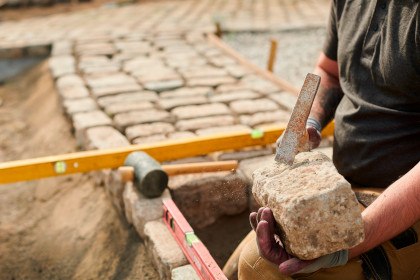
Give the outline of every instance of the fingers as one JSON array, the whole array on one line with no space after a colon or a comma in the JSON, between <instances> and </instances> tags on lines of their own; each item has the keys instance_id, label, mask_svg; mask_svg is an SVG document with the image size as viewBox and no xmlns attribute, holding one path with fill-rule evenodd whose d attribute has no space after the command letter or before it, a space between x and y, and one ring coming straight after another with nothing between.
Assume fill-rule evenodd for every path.
<instances>
[{"instance_id":1,"label":"fingers","mask_svg":"<svg viewBox=\"0 0 420 280\"><path fill-rule=\"evenodd\" d=\"M313 260L305 261L295 258L290 258L292 259L287 260L279 265L279 268L280 272L286 276L289 276L297 273L306 267L310 265L316 261L317 260Z\"/></svg>"},{"instance_id":2,"label":"fingers","mask_svg":"<svg viewBox=\"0 0 420 280\"><path fill-rule=\"evenodd\" d=\"M307 127L308 138L310 146L310 149L313 149L318 147L321 141L321 135L319 131L315 128L310 126Z\"/></svg>"},{"instance_id":3,"label":"fingers","mask_svg":"<svg viewBox=\"0 0 420 280\"><path fill-rule=\"evenodd\" d=\"M266 208L263 209L261 215L261 220L266 220L269 226L269 230L271 235L274 236L275 232L275 220L272 212L271 209L266 207Z\"/></svg>"},{"instance_id":4,"label":"fingers","mask_svg":"<svg viewBox=\"0 0 420 280\"><path fill-rule=\"evenodd\" d=\"M254 231L256 230L258 222L257 221L257 214L256 212L252 212L252 214L251 212L249 218L250 224L251 226Z\"/></svg>"}]
</instances>

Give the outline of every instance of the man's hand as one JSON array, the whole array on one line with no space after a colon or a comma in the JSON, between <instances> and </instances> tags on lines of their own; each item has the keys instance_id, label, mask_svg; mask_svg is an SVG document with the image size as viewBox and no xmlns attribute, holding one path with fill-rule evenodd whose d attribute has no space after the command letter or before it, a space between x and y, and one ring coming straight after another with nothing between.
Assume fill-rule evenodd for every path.
<instances>
[{"instance_id":1,"label":"man's hand","mask_svg":"<svg viewBox=\"0 0 420 280\"><path fill-rule=\"evenodd\" d=\"M316 148L320 145L321 139L321 127L320 123L316 120L312 118L308 118L308 120L306 126L306 131L304 139L301 143L299 143L298 151L300 152L304 152L309 151ZM283 134L277 139L276 144L277 149L280 147L283 136Z\"/></svg>"},{"instance_id":2,"label":"man's hand","mask_svg":"<svg viewBox=\"0 0 420 280\"><path fill-rule=\"evenodd\" d=\"M312 273L322 268L326 268L343 265L348 262L348 251L346 250L341 251L312 260L304 261L294 257L286 252L279 239L275 221L272 211L266 207L262 207L256 212L252 212L250 215L250 223L255 232L260 256L273 263L279 266L279 270L283 275L288 276L298 273Z\"/></svg>"}]
</instances>

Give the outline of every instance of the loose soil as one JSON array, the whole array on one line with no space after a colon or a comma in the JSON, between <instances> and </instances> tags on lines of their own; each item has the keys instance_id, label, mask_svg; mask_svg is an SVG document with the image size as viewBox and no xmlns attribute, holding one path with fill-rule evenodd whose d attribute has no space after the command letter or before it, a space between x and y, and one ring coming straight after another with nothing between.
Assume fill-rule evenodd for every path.
<instances>
[{"instance_id":1,"label":"loose soil","mask_svg":"<svg viewBox=\"0 0 420 280\"><path fill-rule=\"evenodd\" d=\"M86 174L61 177L7 185L0 185L0 279L158 279L158 275L146 254L143 242L138 236L117 213L102 188L95 185L93 175ZM62 113L48 68L47 63L43 62L27 72L0 87L0 162L12 160L57 154L75 151L77 147L68 122Z\"/></svg>"}]
</instances>

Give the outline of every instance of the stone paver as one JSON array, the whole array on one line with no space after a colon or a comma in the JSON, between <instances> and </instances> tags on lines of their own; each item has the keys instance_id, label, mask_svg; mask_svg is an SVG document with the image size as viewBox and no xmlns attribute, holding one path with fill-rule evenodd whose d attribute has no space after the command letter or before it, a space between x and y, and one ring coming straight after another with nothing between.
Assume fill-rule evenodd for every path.
<instances>
[{"instance_id":1,"label":"stone paver","mask_svg":"<svg viewBox=\"0 0 420 280\"><path fill-rule=\"evenodd\" d=\"M156 134L164 134L171 133L175 131L175 129L173 125L169 123L157 122L156 122L152 124L144 124L132 126L128 127L125 132L129 140L132 140L139 137L145 137L150 136Z\"/></svg>"},{"instance_id":2,"label":"stone paver","mask_svg":"<svg viewBox=\"0 0 420 280\"><path fill-rule=\"evenodd\" d=\"M211 102L218 102L229 103L236 100L251 99L256 99L261 97L261 94L251 90L239 90L235 91L232 91L221 93L216 94L210 97Z\"/></svg>"},{"instance_id":3,"label":"stone paver","mask_svg":"<svg viewBox=\"0 0 420 280\"><path fill-rule=\"evenodd\" d=\"M236 125L226 126L215 127L200 129L196 131L196 134L200 136L215 134L221 133L236 132L251 132L252 129L249 127L245 125L238 125L240 124Z\"/></svg>"},{"instance_id":4,"label":"stone paver","mask_svg":"<svg viewBox=\"0 0 420 280\"><path fill-rule=\"evenodd\" d=\"M200 95L196 95L198 96L188 96L172 98L163 98L159 100L159 105L164 109L169 110L180 106L193 105L204 104L208 102L208 100L206 96Z\"/></svg>"},{"instance_id":5,"label":"stone paver","mask_svg":"<svg viewBox=\"0 0 420 280\"><path fill-rule=\"evenodd\" d=\"M140 92L127 93L123 93L110 96L102 97L98 98L97 103L102 107L108 107L115 104L126 103L124 102L138 103L148 101L157 101L158 97L156 93L155 92L147 91L138 91Z\"/></svg>"},{"instance_id":6,"label":"stone paver","mask_svg":"<svg viewBox=\"0 0 420 280\"><path fill-rule=\"evenodd\" d=\"M163 134L154 134L156 135L152 135L143 137L136 138L133 140L132 141L133 144L152 144L166 140L168 138Z\"/></svg>"},{"instance_id":7,"label":"stone paver","mask_svg":"<svg viewBox=\"0 0 420 280\"><path fill-rule=\"evenodd\" d=\"M56 78L60 77L67 74L71 74L75 73L76 69L75 63L75 59L73 56L69 55L63 55L59 56L55 56L51 58L50 57L49 64L53 77Z\"/></svg>"},{"instance_id":8,"label":"stone paver","mask_svg":"<svg viewBox=\"0 0 420 280\"><path fill-rule=\"evenodd\" d=\"M107 106L105 106L104 111L109 115L114 115L120 113L132 111L145 110L154 108L154 106L151 102L145 101L140 101L135 103L128 101L124 101L122 102L110 104Z\"/></svg>"},{"instance_id":9,"label":"stone paver","mask_svg":"<svg viewBox=\"0 0 420 280\"><path fill-rule=\"evenodd\" d=\"M205 97L211 95L213 91L210 87L186 87L171 91L160 92L159 96L164 99L175 98L194 97L199 96L203 96Z\"/></svg>"},{"instance_id":10,"label":"stone paver","mask_svg":"<svg viewBox=\"0 0 420 280\"><path fill-rule=\"evenodd\" d=\"M249 100L240 100L234 101L230 103L230 108L235 112L238 114L250 114L260 112L268 111L272 111L278 109L278 105L270 99L262 98L263 99Z\"/></svg>"},{"instance_id":11,"label":"stone paver","mask_svg":"<svg viewBox=\"0 0 420 280\"><path fill-rule=\"evenodd\" d=\"M192 265L186 265L184 266L183 266L173 269L171 273L171 280L200 280L200 278L197 274Z\"/></svg>"},{"instance_id":12,"label":"stone paver","mask_svg":"<svg viewBox=\"0 0 420 280\"><path fill-rule=\"evenodd\" d=\"M252 115L244 115L240 116L240 123L245 124L253 127L257 125L265 124L282 123L287 124L288 121L291 115L287 112L282 111L278 110L279 111L263 112L256 113Z\"/></svg>"},{"instance_id":13,"label":"stone paver","mask_svg":"<svg viewBox=\"0 0 420 280\"><path fill-rule=\"evenodd\" d=\"M176 128L181 131L194 130L202 129L212 127L231 125L235 123L235 120L233 116L229 115L224 115L222 116L216 116L199 118L179 121L176 124Z\"/></svg>"},{"instance_id":14,"label":"stone paver","mask_svg":"<svg viewBox=\"0 0 420 280\"><path fill-rule=\"evenodd\" d=\"M123 130L129 126L137 124L147 123L160 122L169 122L173 121L173 116L168 112L161 110L152 109L148 110L132 111L124 113L121 113L114 116L114 121L116 126L119 130Z\"/></svg>"},{"instance_id":15,"label":"stone paver","mask_svg":"<svg viewBox=\"0 0 420 280\"><path fill-rule=\"evenodd\" d=\"M229 108L225 104L219 103L212 103L210 104L198 105L184 106L178 107L172 110L171 112L179 119L188 119L195 118L212 116L217 115L222 115L229 114L230 112Z\"/></svg>"},{"instance_id":16,"label":"stone paver","mask_svg":"<svg viewBox=\"0 0 420 280\"><path fill-rule=\"evenodd\" d=\"M166 226L162 221L158 220L159 221L151 221L147 223L144 227L144 231L146 236L145 241L148 252L153 261L155 266L157 269L161 279L170 279L171 272L174 268L182 266L187 264L188 262L181 249L169 231Z\"/></svg>"},{"instance_id":17,"label":"stone paver","mask_svg":"<svg viewBox=\"0 0 420 280\"><path fill-rule=\"evenodd\" d=\"M119 132L119 131L114 128L110 126L100 126L96 127L90 128L86 130L86 149L104 149L120 147L126 146L130 145L126 137Z\"/></svg>"},{"instance_id":18,"label":"stone paver","mask_svg":"<svg viewBox=\"0 0 420 280\"><path fill-rule=\"evenodd\" d=\"M99 108L98 107L96 103L92 98L87 97L85 98L76 99L64 100L63 105L67 114L70 115L77 113L92 111L93 111Z\"/></svg>"},{"instance_id":19,"label":"stone paver","mask_svg":"<svg viewBox=\"0 0 420 280\"><path fill-rule=\"evenodd\" d=\"M233 78L228 76L224 76L216 77L218 76L214 77L203 77L193 78L188 80L187 85L192 87L197 86L207 86L216 87L223 84L231 84L236 82L236 79Z\"/></svg>"}]
</instances>

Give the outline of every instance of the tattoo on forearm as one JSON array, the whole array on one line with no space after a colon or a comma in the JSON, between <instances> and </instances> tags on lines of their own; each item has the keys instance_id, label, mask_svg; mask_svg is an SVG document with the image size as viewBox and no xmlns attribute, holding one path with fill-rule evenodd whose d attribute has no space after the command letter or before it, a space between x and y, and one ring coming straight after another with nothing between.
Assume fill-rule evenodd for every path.
<instances>
[{"instance_id":1,"label":"tattoo on forearm","mask_svg":"<svg viewBox=\"0 0 420 280\"><path fill-rule=\"evenodd\" d=\"M311 112L311 116L317 119L320 123L322 127L325 127L333 118L337 107L343 96L343 93L340 87L331 87L327 88L320 86L319 90L316 96Z\"/></svg>"}]
</instances>

